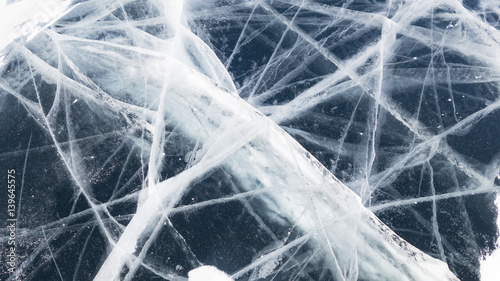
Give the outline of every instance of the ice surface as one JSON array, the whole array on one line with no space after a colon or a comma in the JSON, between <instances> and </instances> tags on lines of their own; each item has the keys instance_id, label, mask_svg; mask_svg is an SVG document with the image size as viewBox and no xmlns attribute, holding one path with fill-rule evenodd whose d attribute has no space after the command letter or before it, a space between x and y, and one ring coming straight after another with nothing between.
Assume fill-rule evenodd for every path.
<instances>
[{"instance_id":1,"label":"ice surface","mask_svg":"<svg viewBox=\"0 0 500 281\"><path fill-rule=\"evenodd\" d=\"M498 248L494 251L494 252L489 255L485 257L485 259L481 261L481 265L480 269L481 275L481 280L484 281L493 281L497 279L498 277L498 271L497 273L498 264L500 264L500 252ZM496 201L495 202L497 206L497 208L500 208L500 196L497 195ZM497 217L497 225L500 225L500 217ZM498 244L500 241L497 240Z\"/></svg>"},{"instance_id":2,"label":"ice surface","mask_svg":"<svg viewBox=\"0 0 500 281\"><path fill-rule=\"evenodd\" d=\"M494 2L484 1L204 1L112 0L39 2L24 0L0 2L0 108L2 172L14 168L22 177L17 188L17 272L9 276L2 262L2 278L29 280L184 280L196 273L228 272L233 280L458 280L479 280L479 257L493 250L497 238L495 196L499 190L497 177L500 164L500 103L498 87L500 53L499 8ZM7 243L9 233L2 227L1 243Z\"/></svg>"}]
</instances>

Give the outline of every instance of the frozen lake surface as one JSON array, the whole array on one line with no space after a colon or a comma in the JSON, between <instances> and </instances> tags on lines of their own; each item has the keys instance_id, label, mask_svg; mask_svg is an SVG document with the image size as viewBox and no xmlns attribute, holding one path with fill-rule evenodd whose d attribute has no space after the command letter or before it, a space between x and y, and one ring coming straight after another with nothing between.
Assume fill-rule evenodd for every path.
<instances>
[{"instance_id":1,"label":"frozen lake surface","mask_svg":"<svg viewBox=\"0 0 500 281\"><path fill-rule=\"evenodd\" d=\"M15 184L0 193L0 206L15 206L7 212L2 211L0 280L25 280L201 280L200 276L239 280L480 280L480 260L495 250L498 237L496 197L500 187L500 7L496 1L422 1L218 0L122 0L0 1L0 166L4 184L15 177ZM16 255L14 264L4 263L12 252Z\"/></svg>"}]
</instances>

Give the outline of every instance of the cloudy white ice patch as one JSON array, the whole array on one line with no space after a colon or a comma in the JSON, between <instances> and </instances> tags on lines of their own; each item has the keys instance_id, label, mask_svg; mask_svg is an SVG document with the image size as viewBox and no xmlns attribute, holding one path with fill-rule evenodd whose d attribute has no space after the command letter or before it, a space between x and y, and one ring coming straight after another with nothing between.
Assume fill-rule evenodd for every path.
<instances>
[{"instance_id":1,"label":"cloudy white ice patch","mask_svg":"<svg viewBox=\"0 0 500 281\"><path fill-rule=\"evenodd\" d=\"M8 0L2 0L0 3L0 21L1 25L0 32L0 48L3 49L10 43L19 38L23 38L23 40L30 40L39 32L45 28L49 27L58 17L62 16L67 9L70 1L65 1L51 0L43 1L31 0L17 1L7 4Z\"/></svg>"},{"instance_id":2,"label":"cloudy white ice patch","mask_svg":"<svg viewBox=\"0 0 500 281\"><path fill-rule=\"evenodd\" d=\"M493 281L497 279L499 273L498 264L500 264L500 251L497 249L492 253L483 257L484 260L481 261L481 281ZM495 202L498 208L500 208L500 196L497 195L497 198ZM497 224L500 230L500 216L497 220ZM500 242L498 239L497 244ZM500 174L499 177L500 180Z\"/></svg>"},{"instance_id":3,"label":"cloudy white ice patch","mask_svg":"<svg viewBox=\"0 0 500 281\"><path fill-rule=\"evenodd\" d=\"M233 279L227 275L227 274L213 266L202 266L200 267L192 270L188 273L189 281L233 281Z\"/></svg>"}]
</instances>

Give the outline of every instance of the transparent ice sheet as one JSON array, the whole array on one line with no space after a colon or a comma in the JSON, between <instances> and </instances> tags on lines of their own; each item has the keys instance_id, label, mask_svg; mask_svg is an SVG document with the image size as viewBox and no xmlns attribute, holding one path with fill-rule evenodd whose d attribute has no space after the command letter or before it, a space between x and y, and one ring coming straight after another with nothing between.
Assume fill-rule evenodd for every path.
<instances>
[{"instance_id":1,"label":"transparent ice sheet","mask_svg":"<svg viewBox=\"0 0 500 281\"><path fill-rule=\"evenodd\" d=\"M498 89L500 37L497 27L499 7L492 2L424 1L51 1L46 4L25 0L1 5L2 15L11 24L2 29L0 60L1 170L16 168L22 180L17 188L17 275L23 280L187 280L187 272L202 265L213 265L239 280L457 280L478 280L479 257L495 248L497 211L493 204L498 187L500 120ZM2 228L2 243L9 234Z\"/></svg>"}]
</instances>

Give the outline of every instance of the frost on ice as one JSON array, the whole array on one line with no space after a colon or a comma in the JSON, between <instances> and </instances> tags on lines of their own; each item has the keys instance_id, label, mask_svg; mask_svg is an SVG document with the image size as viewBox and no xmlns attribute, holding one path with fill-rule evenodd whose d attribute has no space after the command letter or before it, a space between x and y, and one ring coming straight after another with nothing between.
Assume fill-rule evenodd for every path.
<instances>
[{"instance_id":1,"label":"frost on ice","mask_svg":"<svg viewBox=\"0 0 500 281\"><path fill-rule=\"evenodd\" d=\"M493 250L498 233L494 203L500 159L500 102L498 90L500 39L497 22L500 11L494 1L278 1L111 1L47 1L52 4L37 9L38 1L1 1L0 88L1 170L16 168L23 178L17 189L17 263L15 275L1 271L6 280L122 280L192 280L197 273L228 274L235 280L458 280L479 280L479 257ZM0 240L5 244L9 235L2 229Z\"/></svg>"}]
</instances>

